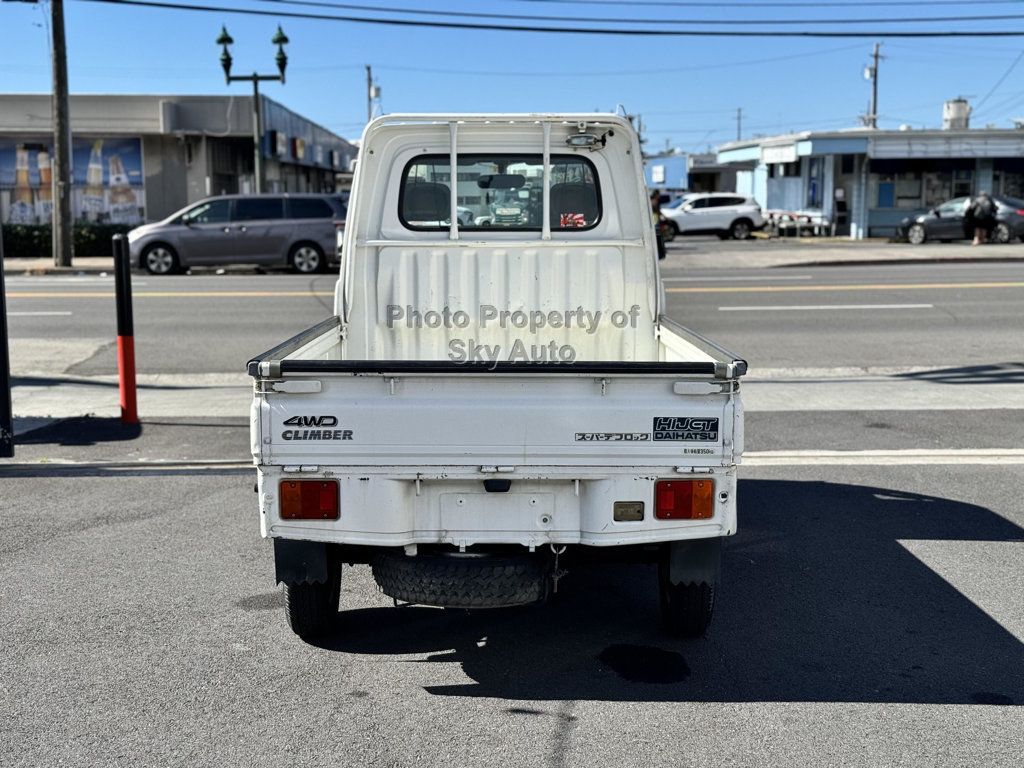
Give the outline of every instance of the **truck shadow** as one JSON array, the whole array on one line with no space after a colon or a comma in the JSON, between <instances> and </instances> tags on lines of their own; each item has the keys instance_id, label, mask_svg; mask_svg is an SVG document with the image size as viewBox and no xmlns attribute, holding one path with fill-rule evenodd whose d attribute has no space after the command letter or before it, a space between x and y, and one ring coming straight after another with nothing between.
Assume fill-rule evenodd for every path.
<instances>
[{"instance_id":1,"label":"truck shadow","mask_svg":"<svg viewBox=\"0 0 1024 768\"><path fill-rule=\"evenodd\" d=\"M426 687L434 695L496 697L516 700L763 701L1024 704L1024 644L901 545L899 540L1023 541L1024 530L985 508L952 500L871 487L815 482L741 480L741 532L727 543L723 565L724 581L710 633L700 641L672 641L659 632L655 572L651 566L621 566L581 569L564 581L564 591L543 607L472 613L416 607L364 609L340 613L336 630L319 642L320 647L357 654L428 654L410 663L459 664L472 683Z\"/></svg>"}]
</instances>

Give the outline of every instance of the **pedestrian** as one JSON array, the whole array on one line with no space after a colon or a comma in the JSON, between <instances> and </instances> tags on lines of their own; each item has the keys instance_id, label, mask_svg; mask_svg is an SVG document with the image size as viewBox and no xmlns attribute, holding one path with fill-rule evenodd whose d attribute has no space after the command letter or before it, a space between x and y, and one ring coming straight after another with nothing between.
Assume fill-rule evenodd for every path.
<instances>
[{"instance_id":1,"label":"pedestrian","mask_svg":"<svg viewBox=\"0 0 1024 768\"><path fill-rule=\"evenodd\" d=\"M667 253L664 235L665 218L661 211L660 193L656 189L650 193L650 203L653 223L656 235L656 240L658 259L661 260L666 259Z\"/></svg>"},{"instance_id":2,"label":"pedestrian","mask_svg":"<svg viewBox=\"0 0 1024 768\"><path fill-rule=\"evenodd\" d=\"M996 216L997 210L995 202L987 191L982 191L971 203L965 215L965 223L973 224L973 236L972 245L976 246L986 243L991 237L996 225Z\"/></svg>"}]
</instances>

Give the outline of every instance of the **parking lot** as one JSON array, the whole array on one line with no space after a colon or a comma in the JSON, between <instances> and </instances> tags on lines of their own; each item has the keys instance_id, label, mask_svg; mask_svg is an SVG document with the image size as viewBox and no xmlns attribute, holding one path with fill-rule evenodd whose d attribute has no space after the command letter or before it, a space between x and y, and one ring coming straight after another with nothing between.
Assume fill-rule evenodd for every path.
<instances>
[{"instance_id":1,"label":"parking lot","mask_svg":"<svg viewBox=\"0 0 1024 768\"><path fill-rule=\"evenodd\" d=\"M332 754L353 765L799 765L970 765L1015 766L1020 760L1020 704L1024 699L1024 611L1019 590L1024 517L1015 490L1024 479L1020 467L891 466L746 468L740 486L741 532L726 545L724 584L713 629L703 641L669 641L658 630L654 571L645 565L582 569L569 575L556 598L543 607L480 613L392 605L375 587L365 566L344 570L341 615L321 642L304 645L286 627L268 548L257 536L249 468L107 468L87 466L6 471L2 578L3 706L11 714L0 750L5 765L254 765L273 753L293 764L317 764ZM146 456L166 451L186 434L201 437L202 456L240 456L246 425L220 422L181 427L147 426L141 444ZM24 459L54 452L43 438L24 449ZM120 455L120 446L99 444L86 455Z\"/></svg>"}]
</instances>

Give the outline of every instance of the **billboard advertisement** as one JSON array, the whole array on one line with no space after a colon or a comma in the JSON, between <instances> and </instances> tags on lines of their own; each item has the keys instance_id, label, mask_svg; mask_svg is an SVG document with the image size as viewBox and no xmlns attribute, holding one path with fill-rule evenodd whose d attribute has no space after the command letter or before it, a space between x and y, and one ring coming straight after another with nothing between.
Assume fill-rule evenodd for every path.
<instances>
[{"instance_id":1,"label":"billboard advertisement","mask_svg":"<svg viewBox=\"0 0 1024 768\"><path fill-rule=\"evenodd\" d=\"M76 222L135 224L144 222L145 198L141 140L137 138L74 138L72 146L72 214ZM0 221L9 224L49 224L52 218L53 196L52 145L48 142L12 140L0 142Z\"/></svg>"}]
</instances>

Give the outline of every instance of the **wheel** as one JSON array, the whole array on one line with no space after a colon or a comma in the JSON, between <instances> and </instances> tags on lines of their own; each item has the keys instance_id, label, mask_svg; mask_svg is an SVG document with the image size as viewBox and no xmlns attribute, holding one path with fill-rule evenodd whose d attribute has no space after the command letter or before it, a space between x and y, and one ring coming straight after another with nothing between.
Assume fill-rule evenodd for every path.
<instances>
[{"instance_id":1,"label":"wheel","mask_svg":"<svg viewBox=\"0 0 1024 768\"><path fill-rule=\"evenodd\" d=\"M1010 231L1008 226L1004 222L999 222L992 231L992 241L1001 244L1008 244L1011 240Z\"/></svg>"},{"instance_id":2,"label":"wheel","mask_svg":"<svg viewBox=\"0 0 1024 768\"><path fill-rule=\"evenodd\" d=\"M908 230L907 235L907 239L910 244L917 245L921 245L926 241L927 237L924 227L920 224L913 224Z\"/></svg>"},{"instance_id":3,"label":"wheel","mask_svg":"<svg viewBox=\"0 0 1024 768\"><path fill-rule=\"evenodd\" d=\"M677 222L670 220L668 222L668 229L671 236L668 238L669 242L680 235L680 230Z\"/></svg>"},{"instance_id":4,"label":"wheel","mask_svg":"<svg viewBox=\"0 0 1024 768\"><path fill-rule=\"evenodd\" d=\"M326 260L320 248L310 243L300 243L293 247L289 259L290 264L295 271L300 273L307 274L318 272L323 270L326 266Z\"/></svg>"},{"instance_id":5,"label":"wheel","mask_svg":"<svg viewBox=\"0 0 1024 768\"><path fill-rule=\"evenodd\" d=\"M141 260L144 267L151 275L166 275L178 272L180 268L179 258L172 247L162 243L153 243L144 249Z\"/></svg>"},{"instance_id":6,"label":"wheel","mask_svg":"<svg viewBox=\"0 0 1024 768\"><path fill-rule=\"evenodd\" d=\"M670 636L682 638L698 638L704 635L712 619L714 604L715 584L704 581L687 583L672 584L668 577L669 565L667 558L662 558L659 564L659 599L662 622L665 629Z\"/></svg>"},{"instance_id":7,"label":"wheel","mask_svg":"<svg viewBox=\"0 0 1024 768\"><path fill-rule=\"evenodd\" d=\"M341 563L328 563L328 580L323 583L285 585L285 607L288 624L295 634L304 639L312 638L323 631L337 614L340 596Z\"/></svg>"},{"instance_id":8,"label":"wheel","mask_svg":"<svg viewBox=\"0 0 1024 768\"><path fill-rule=\"evenodd\" d=\"M747 239L751 236L752 228L751 222L745 219L740 219L732 223L729 232L730 236L736 240L743 240Z\"/></svg>"},{"instance_id":9,"label":"wheel","mask_svg":"<svg viewBox=\"0 0 1024 768\"><path fill-rule=\"evenodd\" d=\"M529 604L541 601L546 597L549 572L546 561L539 557L508 557L462 554L439 555L421 554L412 557L401 554L385 554L377 557L372 564L372 574L382 592L395 599L417 604L457 608L495 608Z\"/></svg>"}]
</instances>

